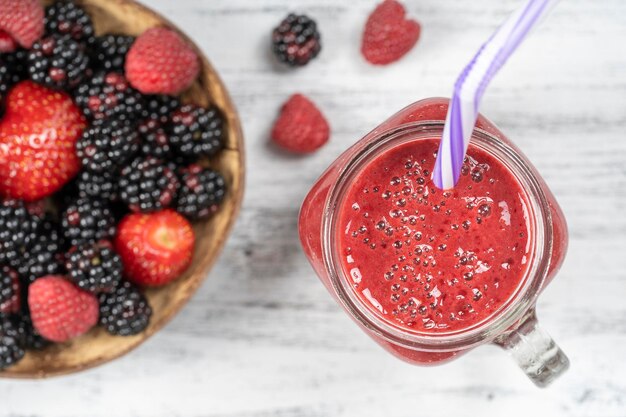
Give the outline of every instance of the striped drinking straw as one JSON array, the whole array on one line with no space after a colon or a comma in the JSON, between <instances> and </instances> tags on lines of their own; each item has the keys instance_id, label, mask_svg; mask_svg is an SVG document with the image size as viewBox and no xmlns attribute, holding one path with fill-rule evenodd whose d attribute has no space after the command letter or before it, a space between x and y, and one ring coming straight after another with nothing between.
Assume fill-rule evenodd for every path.
<instances>
[{"instance_id":1,"label":"striped drinking straw","mask_svg":"<svg viewBox=\"0 0 626 417\"><path fill-rule=\"evenodd\" d=\"M433 181L438 188L445 189L450 189L458 182L463 162L478 115L478 110L481 99L488 84L530 31L551 8L559 0L529 0L525 6L514 12L482 46L457 79L449 106L444 129L433 173Z\"/></svg>"}]
</instances>

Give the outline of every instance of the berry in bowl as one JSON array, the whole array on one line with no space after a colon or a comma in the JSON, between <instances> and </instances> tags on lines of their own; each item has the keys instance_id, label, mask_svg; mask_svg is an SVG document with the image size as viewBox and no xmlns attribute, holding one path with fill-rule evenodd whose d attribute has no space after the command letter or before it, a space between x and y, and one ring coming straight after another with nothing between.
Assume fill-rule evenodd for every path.
<instances>
[{"instance_id":1,"label":"berry in bowl","mask_svg":"<svg viewBox=\"0 0 626 417\"><path fill-rule=\"evenodd\" d=\"M224 243L240 207L243 190L243 140L238 117L223 84L200 50L168 21L132 0L96 0L68 1L0 0L0 377L34 378L70 373L101 364L127 353L165 325L184 305L207 274Z\"/></svg>"}]
</instances>

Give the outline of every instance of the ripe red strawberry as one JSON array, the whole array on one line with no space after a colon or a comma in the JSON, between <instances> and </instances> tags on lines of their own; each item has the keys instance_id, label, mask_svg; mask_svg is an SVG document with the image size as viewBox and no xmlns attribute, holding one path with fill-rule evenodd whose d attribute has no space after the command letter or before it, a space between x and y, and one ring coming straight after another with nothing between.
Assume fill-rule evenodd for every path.
<instances>
[{"instance_id":1,"label":"ripe red strawberry","mask_svg":"<svg viewBox=\"0 0 626 417\"><path fill-rule=\"evenodd\" d=\"M301 154L313 152L325 144L329 140L330 129L328 123L323 115L313 102L301 94L295 94L289 98L287 102L283 104L279 117L275 123L272 130L271 136L274 142L281 147L292 152Z\"/></svg>"},{"instance_id":2,"label":"ripe red strawberry","mask_svg":"<svg viewBox=\"0 0 626 417\"><path fill-rule=\"evenodd\" d=\"M50 341L63 342L85 333L97 323L99 314L98 300L94 295L82 290L61 276L51 275L37 279L29 288L28 301L33 325L39 334Z\"/></svg>"},{"instance_id":3,"label":"ripe red strawberry","mask_svg":"<svg viewBox=\"0 0 626 417\"><path fill-rule=\"evenodd\" d=\"M7 197L32 201L48 196L58 190L80 170L80 163L75 151L75 145L85 126L84 116L67 94L49 89L29 81L22 81L7 94L5 115L0 122L0 194Z\"/></svg>"},{"instance_id":4,"label":"ripe red strawberry","mask_svg":"<svg viewBox=\"0 0 626 417\"><path fill-rule=\"evenodd\" d=\"M146 94L166 94L175 95L189 87L197 76L199 71L199 61L196 52L174 31L163 28L152 28L140 35L132 45L126 57L125 69L127 78L133 87Z\"/></svg>"},{"instance_id":5,"label":"ripe red strawberry","mask_svg":"<svg viewBox=\"0 0 626 417\"><path fill-rule=\"evenodd\" d=\"M0 29L8 34L24 48L30 48L36 40L42 36L44 31L44 10L41 4L38 0L0 0Z\"/></svg>"},{"instance_id":6,"label":"ripe red strawberry","mask_svg":"<svg viewBox=\"0 0 626 417\"><path fill-rule=\"evenodd\" d=\"M2 30L0 30L0 53L13 52L17 48L17 44L13 38L6 32Z\"/></svg>"},{"instance_id":7,"label":"ripe red strawberry","mask_svg":"<svg viewBox=\"0 0 626 417\"><path fill-rule=\"evenodd\" d=\"M139 285L152 286L160 286L166 284L181 275L188 267L192 259L195 240L195 236L190 224L183 216L172 210L165 210L148 214L137 213L128 215L120 222L115 242L116 250L122 258L125 274L129 280Z\"/></svg>"},{"instance_id":8,"label":"ripe red strawberry","mask_svg":"<svg viewBox=\"0 0 626 417\"><path fill-rule=\"evenodd\" d=\"M420 32L420 25L414 20L406 19L406 12L404 6L396 0L384 0L383 3L379 4L370 15L366 24L362 40L361 51L366 60L373 64L380 65L385 65L398 60L413 48L419 38Z\"/></svg>"}]
</instances>

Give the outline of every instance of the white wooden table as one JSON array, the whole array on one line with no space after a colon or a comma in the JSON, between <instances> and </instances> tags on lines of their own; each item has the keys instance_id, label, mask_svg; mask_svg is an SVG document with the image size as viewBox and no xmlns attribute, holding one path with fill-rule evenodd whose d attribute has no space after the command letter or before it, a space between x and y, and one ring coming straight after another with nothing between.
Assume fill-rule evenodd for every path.
<instances>
[{"instance_id":1,"label":"white wooden table","mask_svg":"<svg viewBox=\"0 0 626 417\"><path fill-rule=\"evenodd\" d=\"M626 3L622 0L571 0L562 2L501 72L485 96L483 109L534 161L561 203L570 225L570 250L560 275L542 296L537 309L541 322L571 358L571 370L548 390L536 389L505 353L487 345L453 363L435 368L415 368L392 358L366 337L333 302L314 275L298 245L296 222L299 204L318 175L344 149L402 106L424 97L448 95L455 76L474 50L521 0L405 0L409 11L424 25L420 44L401 62L385 68L371 67L362 60L358 50L362 26L375 0L152 0L149 4L186 30L204 49L222 75L241 113L247 144L248 173L246 197L241 217L220 261L194 299L170 325L137 350L115 362L81 374L44 381L0 381L0 417L124 417L129 416L196 417L340 417L493 416L626 416ZM304 158L287 157L267 146L268 133L280 103L297 90L312 96L329 118L333 131L331 142L317 154ZM290 10L308 13L320 23L324 44L321 56L308 67L294 71L280 69L271 59L268 43L270 29Z\"/></svg>"}]
</instances>

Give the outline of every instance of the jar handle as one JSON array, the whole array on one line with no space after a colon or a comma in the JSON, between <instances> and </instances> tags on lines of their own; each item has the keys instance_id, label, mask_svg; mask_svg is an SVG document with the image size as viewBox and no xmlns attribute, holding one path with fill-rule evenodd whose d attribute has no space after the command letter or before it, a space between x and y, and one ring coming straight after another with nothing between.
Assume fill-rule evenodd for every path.
<instances>
[{"instance_id":1,"label":"jar handle","mask_svg":"<svg viewBox=\"0 0 626 417\"><path fill-rule=\"evenodd\" d=\"M507 351L531 380L539 387L545 387L557 378L569 368L569 360L565 354L546 332L540 327L537 321L534 309L525 318L518 327L504 334L496 339L495 343Z\"/></svg>"}]
</instances>

